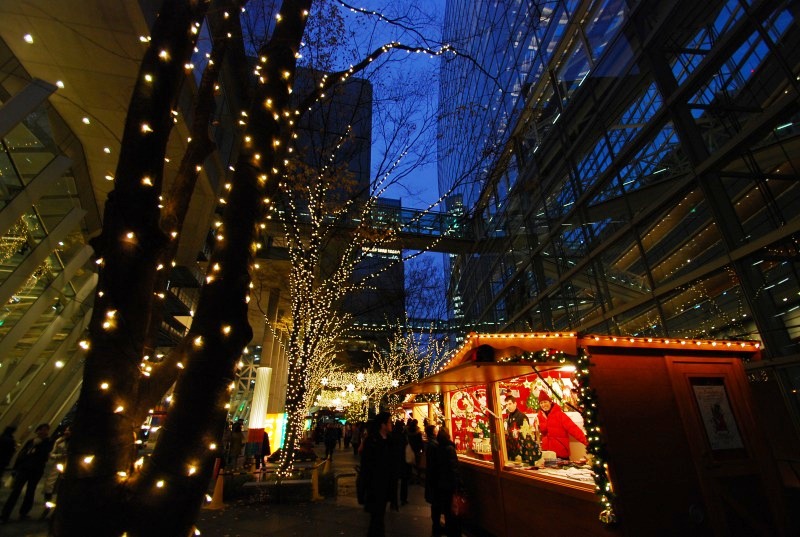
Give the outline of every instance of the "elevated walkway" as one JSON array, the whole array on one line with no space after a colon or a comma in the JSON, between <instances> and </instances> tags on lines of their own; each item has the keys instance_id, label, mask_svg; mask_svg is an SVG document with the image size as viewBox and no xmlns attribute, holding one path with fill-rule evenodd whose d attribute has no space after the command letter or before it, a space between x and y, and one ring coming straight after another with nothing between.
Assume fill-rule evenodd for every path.
<instances>
[{"instance_id":1,"label":"elevated walkway","mask_svg":"<svg viewBox=\"0 0 800 537\"><path fill-rule=\"evenodd\" d=\"M398 250L427 250L445 253L460 253L470 251L474 244L475 239L466 216L450 213L403 208L379 203L373 209L368 217L371 227L377 230L395 230L394 238L382 244L382 248ZM264 231L267 236L282 236L284 232L282 218L284 213L278 212L277 218L270 221ZM361 220L352 218L338 219L331 218L330 226L341 228L353 228L362 223ZM281 249L272 247L268 253L267 258L281 259L282 254ZM310 217L301 215L300 225L309 226Z\"/></svg>"}]
</instances>

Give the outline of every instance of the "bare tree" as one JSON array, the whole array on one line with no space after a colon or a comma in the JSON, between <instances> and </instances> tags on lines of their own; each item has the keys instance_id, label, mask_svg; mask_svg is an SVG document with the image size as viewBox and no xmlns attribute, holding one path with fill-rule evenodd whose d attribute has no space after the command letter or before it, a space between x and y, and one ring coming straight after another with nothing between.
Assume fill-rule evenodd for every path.
<instances>
[{"instance_id":1,"label":"bare tree","mask_svg":"<svg viewBox=\"0 0 800 537\"><path fill-rule=\"evenodd\" d=\"M167 271L175 252L199 165L213 148L208 135L208 112L216 75L212 72L201 83L192 129L193 142L172 188L165 189L163 165L178 96L199 30L209 8L208 0L165 0L151 32L130 101L114 183L106 202L102 233L93 241L100 273L86 348L84 377L74 423L74 433L52 532L60 536L110 535L147 536L190 535L219 450L229 394L239 356L253 336L247 319L252 277L264 225L280 189L289 193L290 159L299 117L328 93L388 53L424 50L394 42L376 48L349 67L324 76L300 101L292 95L312 0L283 0L258 47L251 106L241 112L241 139L236 165L221 195L223 211L191 328L179 345L161 360L152 356L154 334L163 313ZM341 315L320 316L323 311L332 312L341 292L354 288L344 267L332 269L324 285L313 286L318 258L299 262L293 285L317 302L312 315L306 315L300 302L292 303L293 325L298 326L290 341L289 385L302 387L287 397L290 426L288 445L293 445L305 393L307 360L331 357L331 343L347 321ZM149 412L174 382L173 400L151 457L139 459L134 435ZM214 28L211 70L221 63L221 46L226 40L243 38L237 22L241 5L234 0L216 0L211 14L219 22ZM359 240L345 246L343 259L353 260L395 233L366 220L352 231ZM373 194L363 206L368 216L383 187L373 185ZM299 249L307 237L290 231L289 242ZM235 71L244 72L243 59L237 48ZM385 171L398 170L398 161L387 160ZM291 458L284 469L291 471Z\"/></svg>"}]
</instances>

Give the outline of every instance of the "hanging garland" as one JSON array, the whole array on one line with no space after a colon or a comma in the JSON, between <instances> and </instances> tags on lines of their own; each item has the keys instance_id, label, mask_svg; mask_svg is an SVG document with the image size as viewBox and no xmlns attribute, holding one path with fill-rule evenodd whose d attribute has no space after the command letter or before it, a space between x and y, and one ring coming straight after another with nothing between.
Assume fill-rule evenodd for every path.
<instances>
[{"instance_id":1,"label":"hanging garland","mask_svg":"<svg viewBox=\"0 0 800 537\"><path fill-rule=\"evenodd\" d=\"M582 414L587 435L587 452L592 455L592 469L594 473L595 491L599 497L603 509L598 517L601 522L608 525L613 525L617 521L615 508L616 498L611 481L608 475L607 452L605 445L601 439L600 428L597 418L597 400L596 395L589 382L589 376L590 356L580 346L577 358L560 351L546 348L536 352L526 352L520 355L502 360L500 362L527 362L572 364L576 366L575 378L579 387L578 394L579 405L583 410Z\"/></svg>"}]
</instances>

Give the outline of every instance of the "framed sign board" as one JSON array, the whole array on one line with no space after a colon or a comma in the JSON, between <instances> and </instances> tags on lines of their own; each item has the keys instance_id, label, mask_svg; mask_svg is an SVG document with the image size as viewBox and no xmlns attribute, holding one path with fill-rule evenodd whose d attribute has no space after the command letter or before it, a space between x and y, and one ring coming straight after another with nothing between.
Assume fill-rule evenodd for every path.
<instances>
[{"instance_id":1,"label":"framed sign board","mask_svg":"<svg viewBox=\"0 0 800 537\"><path fill-rule=\"evenodd\" d=\"M711 449L715 451L744 449L744 446L735 417L732 410L723 378L691 378L692 389L702 420Z\"/></svg>"}]
</instances>

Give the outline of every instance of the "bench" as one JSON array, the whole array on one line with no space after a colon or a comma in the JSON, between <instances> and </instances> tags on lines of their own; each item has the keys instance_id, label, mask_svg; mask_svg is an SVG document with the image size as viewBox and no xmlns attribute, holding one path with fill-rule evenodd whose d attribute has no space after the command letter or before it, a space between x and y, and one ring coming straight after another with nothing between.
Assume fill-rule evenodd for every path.
<instances>
[{"instance_id":1,"label":"bench","mask_svg":"<svg viewBox=\"0 0 800 537\"><path fill-rule=\"evenodd\" d=\"M296 469L305 470L311 470L310 478L295 479L291 478L279 479L273 475L278 466L274 464L267 464L257 476L256 481L250 481L243 484L243 490L255 495L257 500L264 501L272 500L279 503L286 498L283 492L290 492L284 488L297 490L296 487L308 487L308 496L298 497L297 500L307 500L316 501L324 499L319 493L319 468L325 463L324 459L321 463L311 462L302 462L294 464Z\"/></svg>"}]
</instances>

